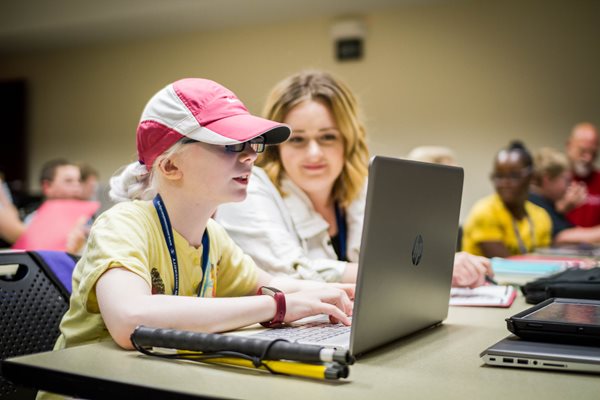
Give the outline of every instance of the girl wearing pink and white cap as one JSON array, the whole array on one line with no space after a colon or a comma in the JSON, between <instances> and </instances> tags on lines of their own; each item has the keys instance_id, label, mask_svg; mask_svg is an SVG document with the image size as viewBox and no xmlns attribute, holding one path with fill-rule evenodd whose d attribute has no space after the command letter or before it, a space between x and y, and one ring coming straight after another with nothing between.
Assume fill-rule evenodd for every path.
<instances>
[{"instance_id":1,"label":"girl wearing pink and white cap","mask_svg":"<svg viewBox=\"0 0 600 400\"><path fill-rule=\"evenodd\" d=\"M172 328L206 332L226 331L258 322L270 326L316 314L328 314L332 320L350 324L349 316L352 311L353 285L336 285L274 277L263 271L231 240L224 230L210 218L221 203L244 200L252 165L266 145L280 143L288 138L290 130L287 126L251 115L233 92L212 81L201 79L183 79L168 85L153 96L145 107L137 131L138 161L126 166L120 174L111 179L111 197L121 202L102 214L93 225L87 246L74 272L71 305L61 323L61 334L55 348L62 348L110 337L123 348L131 348L130 335L137 325Z\"/></svg>"}]
</instances>

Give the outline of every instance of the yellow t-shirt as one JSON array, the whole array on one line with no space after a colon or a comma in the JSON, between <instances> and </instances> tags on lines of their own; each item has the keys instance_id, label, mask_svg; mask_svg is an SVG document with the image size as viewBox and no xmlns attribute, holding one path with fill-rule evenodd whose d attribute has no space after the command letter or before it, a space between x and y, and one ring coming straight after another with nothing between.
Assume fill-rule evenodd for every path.
<instances>
[{"instance_id":1,"label":"yellow t-shirt","mask_svg":"<svg viewBox=\"0 0 600 400\"><path fill-rule=\"evenodd\" d=\"M61 334L54 348L58 349L105 339L111 337L100 314L94 287L99 277L109 268L123 267L140 276L151 286L154 294L173 294L174 278L172 264L155 208L150 201L133 201L118 204L105 212L96 220L91 230L87 246L73 273L73 289L70 301L70 307L63 318L60 326ZM230 297L254 294L257 283L257 269L254 261L235 244L222 227L210 219L207 225L210 242L209 260L212 286L205 290L204 297ZM202 277L202 248L194 248L179 233L173 231L174 239L179 267L179 296L196 296Z\"/></svg>"},{"instance_id":2,"label":"yellow t-shirt","mask_svg":"<svg viewBox=\"0 0 600 400\"><path fill-rule=\"evenodd\" d=\"M512 255L521 254L513 223L513 217L503 203L501 199L496 193L478 201L473 207L463 227L462 250L477 255L484 255L479 245L481 242L498 241L503 242ZM545 247L551 244L551 233L552 225L550 217L544 209L528 201L525 205L525 209L529 218L525 217L520 220L516 221L517 229L520 237L528 252L538 247ZM531 219L533 228L528 220Z\"/></svg>"}]
</instances>

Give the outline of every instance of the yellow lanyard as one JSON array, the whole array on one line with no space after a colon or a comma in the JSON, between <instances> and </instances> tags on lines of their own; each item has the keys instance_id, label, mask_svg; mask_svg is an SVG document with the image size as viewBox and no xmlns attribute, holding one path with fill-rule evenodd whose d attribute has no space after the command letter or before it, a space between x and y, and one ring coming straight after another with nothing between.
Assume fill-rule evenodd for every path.
<instances>
[{"instance_id":1,"label":"yellow lanyard","mask_svg":"<svg viewBox=\"0 0 600 400\"><path fill-rule=\"evenodd\" d=\"M524 254L528 252L528 250L520 234L516 220L513 215L512 222L513 220L513 226L514 232L518 243L520 254ZM530 226L531 246L531 251L535 250L535 228L532 219L527 213L526 216L527 220Z\"/></svg>"}]
</instances>

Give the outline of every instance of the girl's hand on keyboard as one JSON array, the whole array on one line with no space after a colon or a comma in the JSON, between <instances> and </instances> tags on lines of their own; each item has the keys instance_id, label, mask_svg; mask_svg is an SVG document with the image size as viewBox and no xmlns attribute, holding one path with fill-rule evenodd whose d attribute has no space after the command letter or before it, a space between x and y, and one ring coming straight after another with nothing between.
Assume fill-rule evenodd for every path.
<instances>
[{"instance_id":1,"label":"girl's hand on keyboard","mask_svg":"<svg viewBox=\"0 0 600 400\"><path fill-rule=\"evenodd\" d=\"M345 325L350 325L351 321L347 316L352 315L353 302L345 288L340 288L332 285L328 285L321 288L305 290L297 292L286 294L286 315L284 321L287 323L310 316L322 314L328 315L332 323L341 323ZM351 291L353 297L353 287Z\"/></svg>"},{"instance_id":2,"label":"girl's hand on keyboard","mask_svg":"<svg viewBox=\"0 0 600 400\"><path fill-rule=\"evenodd\" d=\"M328 283L327 285L335 287L342 290L346 292L346 293L351 300L354 300L355 290L355 284L343 283Z\"/></svg>"}]
</instances>

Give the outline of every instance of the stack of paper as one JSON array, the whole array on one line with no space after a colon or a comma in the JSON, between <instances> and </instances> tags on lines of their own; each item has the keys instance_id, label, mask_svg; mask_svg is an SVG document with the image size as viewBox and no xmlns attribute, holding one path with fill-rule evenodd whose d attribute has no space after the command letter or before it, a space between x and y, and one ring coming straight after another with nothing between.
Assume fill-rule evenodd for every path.
<instances>
[{"instance_id":1,"label":"stack of paper","mask_svg":"<svg viewBox=\"0 0 600 400\"><path fill-rule=\"evenodd\" d=\"M517 292L513 286L506 285L488 285L472 289L466 288L451 288L451 295L449 304L453 306L474 306L497 307L510 307L515 299Z\"/></svg>"},{"instance_id":2,"label":"stack of paper","mask_svg":"<svg viewBox=\"0 0 600 400\"><path fill-rule=\"evenodd\" d=\"M596 245L589 244L583 243L578 244L568 244L556 245L551 247L543 248L536 248L535 251L537 254L546 255L567 256L590 257L595 257L600 256L600 246Z\"/></svg>"}]
</instances>

